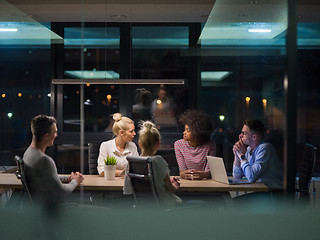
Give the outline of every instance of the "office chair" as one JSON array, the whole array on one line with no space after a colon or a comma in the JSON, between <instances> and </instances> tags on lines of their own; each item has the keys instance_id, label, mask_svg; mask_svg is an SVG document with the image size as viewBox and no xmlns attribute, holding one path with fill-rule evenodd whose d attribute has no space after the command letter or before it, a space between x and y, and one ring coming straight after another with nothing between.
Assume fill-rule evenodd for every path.
<instances>
[{"instance_id":1,"label":"office chair","mask_svg":"<svg viewBox=\"0 0 320 240\"><path fill-rule=\"evenodd\" d=\"M159 207L159 204L157 194L154 183L152 164L152 160L148 157L139 157L127 156L128 164L129 165L128 170L126 173L130 180L132 185L135 202L133 207Z\"/></svg>"},{"instance_id":2,"label":"office chair","mask_svg":"<svg viewBox=\"0 0 320 240\"><path fill-rule=\"evenodd\" d=\"M98 175L97 166L97 162L99 154L99 150L100 148L101 142L92 142L88 143L88 158L89 174L92 175Z\"/></svg>"},{"instance_id":3,"label":"office chair","mask_svg":"<svg viewBox=\"0 0 320 240\"><path fill-rule=\"evenodd\" d=\"M312 145L307 143L308 144L305 144L302 162L301 167L300 175L299 176L298 185L299 199L309 200L309 187L312 176L312 175L316 160L316 153L317 149L316 147Z\"/></svg>"},{"instance_id":4,"label":"office chair","mask_svg":"<svg viewBox=\"0 0 320 240\"><path fill-rule=\"evenodd\" d=\"M26 178L24 165L23 160L20 156L16 155L15 158L15 160L17 164L17 171L15 173L16 177L20 180L21 180L23 186L26 193L31 204L32 206L33 204L33 200L30 192L29 189Z\"/></svg>"},{"instance_id":5,"label":"office chair","mask_svg":"<svg viewBox=\"0 0 320 240\"><path fill-rule=\"evenodd\" d=\"M158 149L158 150L155 155L159 155L163 157L163 159L167 162L170 172L170 176L178 176L180 175L179 168L178 164L176 160L174 149Z\"/></svg>"}]
</instances>

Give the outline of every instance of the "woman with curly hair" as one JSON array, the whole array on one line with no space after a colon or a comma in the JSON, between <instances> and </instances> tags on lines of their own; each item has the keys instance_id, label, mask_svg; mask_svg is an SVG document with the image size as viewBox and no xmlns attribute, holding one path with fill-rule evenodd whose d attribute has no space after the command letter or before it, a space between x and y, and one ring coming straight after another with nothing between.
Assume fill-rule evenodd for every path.
<instances>
[{"instance_id":1,"label":"woman with curly hair","mask_svg":"<svg viewBox=\"0 0 320 240\"><path fill-rule=\"evenodd\" d=\"M212 123L210 117L205 113L201 111L193 110L186 110L182 115L179 120L185 126L185 130L183 133L183 139L179 140L174 143L175 154L179 166L180 174L181 178L192 179L200 179L209 178L210 176L209 168L206 157L209 155L214 157L216 154L216 148L215 143L210 141L210 134L212 133L213 129Z\"/></svg>"},{"instance_id":2,"label":"woman with curly hair","mask_svg":"<svg viewBox=\"0 0 320 240\"><path fill-rule=\"evenodd\" d=\"M117 161L116 166L116 177L124 173L124 169L126 168L127 164L126 156L138 156L137 146L132 141L135 135L136 135L135 130L134 122L130 118L122 116L120 113L115 113L113 116L114 121L115 121L113 125L112 130L115 136L116 137L111 140L103 142L100 146L97 169L100 176L104 176L104 167L105 165L104 160L108 155L116 157Z\"/></svg>"}]
</instances>

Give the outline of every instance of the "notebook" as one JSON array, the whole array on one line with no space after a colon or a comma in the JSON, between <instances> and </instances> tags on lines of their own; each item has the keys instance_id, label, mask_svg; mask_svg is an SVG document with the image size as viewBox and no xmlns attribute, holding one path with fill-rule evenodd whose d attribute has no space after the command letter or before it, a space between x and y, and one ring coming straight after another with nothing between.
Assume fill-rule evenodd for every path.
<instances>
[{"instance_id":1,"label":"notebook","mask_svg":"<svg viewBox=\"0 0 320 240\"><path fill-rule=\"evenodd\" d=\"M249 184L248 180L242 179L228 179L223 159L219 157L207 156L207 160L209 165L211 176L213 180L219 182L227 184Z\"/></svg>"}]
</instances>

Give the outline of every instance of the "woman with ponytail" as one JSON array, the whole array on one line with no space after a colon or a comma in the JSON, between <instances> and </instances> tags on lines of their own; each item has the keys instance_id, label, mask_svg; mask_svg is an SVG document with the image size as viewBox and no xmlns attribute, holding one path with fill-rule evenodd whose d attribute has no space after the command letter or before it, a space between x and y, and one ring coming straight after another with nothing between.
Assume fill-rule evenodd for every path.
<instances>
[{"instance_id":1,"label":"woman with ponytail","mask_svg":"<svg viewBox=\"0 0 320 240\"><path fill-rule=\"evenodd\" d=\"M127 165L126 156L139 156L135 143L131 142L136 134L135 131L135 127L133 121L129 118L123 116L119 113L115 113L113 116L114 121L115 121L113 125L112 130L115 136L113 139L102 143L100 149L98 160L98 164L97 169L100 176L104 176L104 165L105 167L104 159L108 156L113 156L117 158L116 171L116 176L118 176L123 172Z\"/></svg>"},{"instance_id":2,"label":"woman with ponytail","mask_svg":"<svg viewBox=\"0 0 320 240\"><path fill-rule=\"evenodd\" d=\"M142 122L139 133L139 146L141 149L141 156L147 156L152 158L152 163L154 179L155 187L159 201L160 207L173 207L180 203L181 203L181 199L174 194L181 185L175 177L170 177L169 172L168 164L160 155L154 156L160 146L160 142L161 138L160 134L155 125L155 124L149 121L144 121L146 122ZM126 177L125 182L124 194L132 194L132 188L128 177Z\"/></svg>"}]
</instances>

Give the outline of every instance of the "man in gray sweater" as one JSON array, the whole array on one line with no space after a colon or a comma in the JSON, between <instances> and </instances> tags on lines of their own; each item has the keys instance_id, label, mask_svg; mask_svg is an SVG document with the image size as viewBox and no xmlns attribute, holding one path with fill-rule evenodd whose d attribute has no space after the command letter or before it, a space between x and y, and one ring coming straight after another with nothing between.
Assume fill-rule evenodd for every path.
<instances>
[{"instance_id":1,"label":"man in gray sweater","mask_svg":"<svg viewBox=\"0 0 320 240\"><path fill-rule=\"evenodd\" d=\"M66 196L72 192L84 179L81 173L77 172L76 173L72 172L70 176L58 176L57 169L54 160L49 156L45 154L46 148L53 145L54 141L57 136L57 130L56 121L54 117L44 115L40 115L33 118L31 122L32 140L31 144L24 154L23 158L27 183L34 200L41 203L51 205L63 202Z\"/></svg>"}]
</instances>

